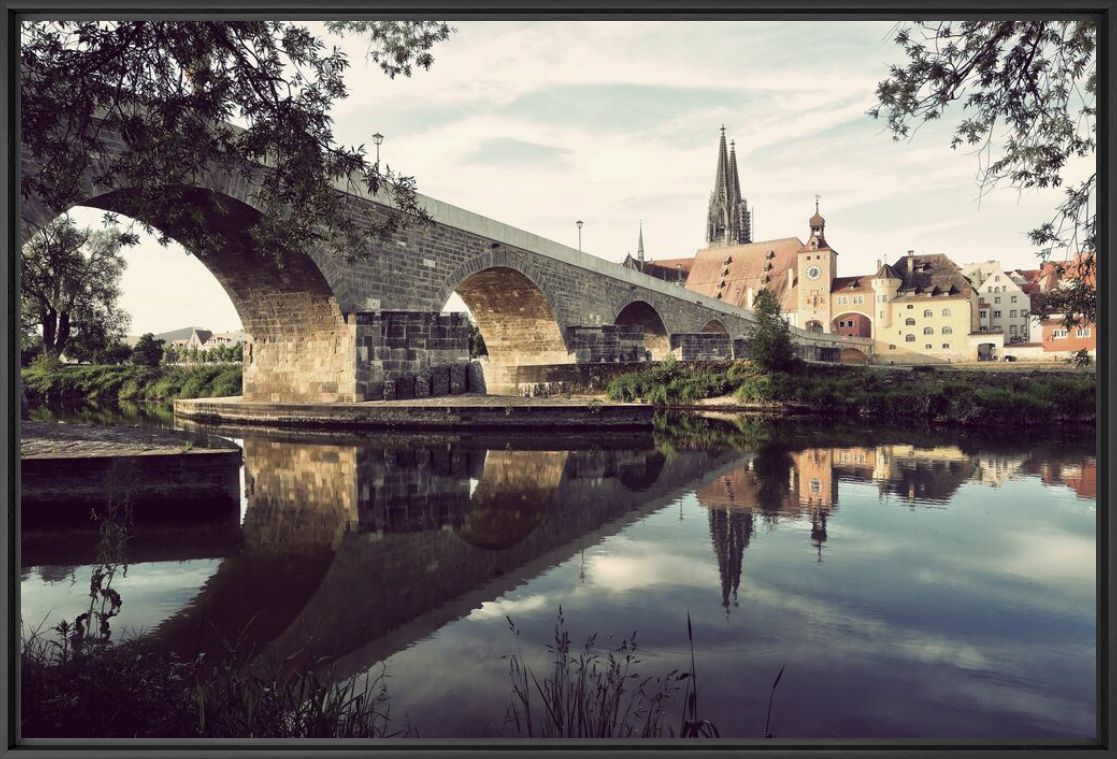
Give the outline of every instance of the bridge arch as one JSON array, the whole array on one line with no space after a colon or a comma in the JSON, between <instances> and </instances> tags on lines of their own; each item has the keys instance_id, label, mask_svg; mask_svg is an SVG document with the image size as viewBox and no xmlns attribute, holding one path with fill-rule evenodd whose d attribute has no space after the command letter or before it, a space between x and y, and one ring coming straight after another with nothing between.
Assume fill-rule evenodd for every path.
<instances>
[{"instance_id":1,"label":"bridge arch","mask_svg":"<svg viewBox=\"0 0 1117 759\"><path fill-rule=\"evenodd\" d=\"M245 330L243 396L246 400L322 402L356 400L352 361L345 361L346 324L332 286L315 257L306 251L287 251L281 260L261 252L248 231L262 215L252 204L248 181L214 172L207 179L207 185L167 188L174 213L145 215L137 211L133 190L126 188L89 187L74 203L134 218L157 229L179 242L213 274L232 301ZM51 209L31 197L21 216L20 242L26 242L37 228L69 209Z\"/></svg>"},{"instance_id":2,"label":"bridge arch","mask_svg":"<svg viewBox=\"0 0 1117 759\"><path fill-rule=\"evenodd\" d=\"M644 335L645 348L650 352L652 360L662 360L670 351L670 342L668 330L657 309L645 300L632 300L617 311L612 322L617 325L640 327Z\"/></svg>"},{"instance_id":3,"label":"bridge arch","mask_svg":"<svg viewBox=\"0 0 1117 759\"><path fill-rule=\"evenodd\" d=\"M702 332L705 333L730 334L721 321L717 319L711 319L702 327Z\"/></svg>"},{"instance_id":4,"label":"bridge arch","mask_svg":"<svg viewBox=\"0 0 1117 759\"><path fill-rule=\"evenodd\" d=\"M872 337L873 329L873 320L871 316L858 311L845 311L834 316L831 321L831 333L859 337ZM846 326L851 322L853 326ZM839 324L843 322L847 325Z\"/></svg>"},{"instance_id":5,"label":"bridge arch","mask_svg":"<svg viewBox=\"0 0 1117 759\"><path fill-rule=\"evenodd\" d=\"M486 345L488 356L484 370L486 386L489 392L498 394L512 391L516 384L514 376L516 366L571 363L573 359L568 350L563 324L555 304L541 284L543 275L527 260L500 252L489 252L469 260L449 277L436 300L439 304L446 303L452 293L457 293L470 311Z\"/></svg>"}]
</instances>

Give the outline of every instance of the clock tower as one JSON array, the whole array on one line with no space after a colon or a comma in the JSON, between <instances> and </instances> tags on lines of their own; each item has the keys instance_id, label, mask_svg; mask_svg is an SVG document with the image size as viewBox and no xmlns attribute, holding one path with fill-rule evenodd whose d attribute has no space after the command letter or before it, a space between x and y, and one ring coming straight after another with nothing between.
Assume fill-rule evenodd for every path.
<instances>
[{"instance_id":1,"label":"clock tower","mask_svg":"<svg viewBox=\"0 0 1117 759\"><path fill-rule=\"evenodd\" d=\"M811 331L831 333L831 289L836 270L836 252L830 248L824 237L825 221L818 209L819 196L815 195L816 206L815 213L809 220L811 234L806 244L797 252L798 310L796 323L799 327Z\"/></svg>"}]
</instances>

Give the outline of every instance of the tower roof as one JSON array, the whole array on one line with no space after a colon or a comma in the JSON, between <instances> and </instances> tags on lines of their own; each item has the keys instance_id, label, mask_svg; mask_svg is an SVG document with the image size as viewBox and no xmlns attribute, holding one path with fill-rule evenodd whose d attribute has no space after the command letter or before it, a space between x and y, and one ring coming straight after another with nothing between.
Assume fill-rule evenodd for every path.
<instances>
[{"instance_id":1,"label":"tower roof","mask_svg":"<svg viewBox=\"0 0 1117 759\"><path fill-rule=\"evenodd\" d=\"M819 204L820 196L816 194L815 199L815 214L809 219L809 223L812 228L817 227L821 227L825 225L825 219L821 215L819 211Z\"/></svg>"},{"instance_id":2,"label":"tower roof","mask_svg":"<svg viewBox=\"0 0 1117 759\"><path fill-rule=\"evenodd\" d=\"M741 200L741 196L739 179L737 161L735 151L735 142L731 140L728 161L728 183L727 190L729 194L729 200L731 205L738 204Z\"/></svg>"}]
</instances>

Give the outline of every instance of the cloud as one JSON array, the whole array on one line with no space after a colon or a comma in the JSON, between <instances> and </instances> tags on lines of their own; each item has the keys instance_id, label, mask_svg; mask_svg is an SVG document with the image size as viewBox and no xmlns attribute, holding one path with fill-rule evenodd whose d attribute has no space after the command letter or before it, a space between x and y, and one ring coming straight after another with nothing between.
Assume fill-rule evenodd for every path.
<instances>
[{"instance_id":1,"label":"cloud","mask_svg":"<svg viewBox=\"0 0 1117 759\"><path fill-rule=\"evenodd\" d=\"M569 149L515 139L510 137L486 140L472 153L467 155L464 160L470 163L504 166L512 165L520 167L545 164L562 165L565 159L570 153Z\"/></svg>"}]
</instances>

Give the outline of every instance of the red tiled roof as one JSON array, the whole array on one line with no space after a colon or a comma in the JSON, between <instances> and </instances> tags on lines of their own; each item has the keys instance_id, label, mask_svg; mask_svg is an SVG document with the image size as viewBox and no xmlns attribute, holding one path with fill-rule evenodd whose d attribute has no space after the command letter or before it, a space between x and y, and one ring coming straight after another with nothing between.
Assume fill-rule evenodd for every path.
<instances>
[{"instance_id":1,"label":"red tiled roof","mask_svg":"<svg viewBox=\"0 0 1117 759\"><path fill-rule=\"evenodd\" d=\"M796 267L796 254L804 245L799 238L791 237L739 245L702 249L696 254L686 285L687 289L716 298L720 292L722 302L746 308L750 288L754 294L766 287L778 293L783 310L794 309L796 301L794 288L788 288L788 270Z\"/></svg>"},{"instance_id":2,"label":"red tiled roof","mask_svg":"<svg viewBox=\"0 0 1117 759\"><path fill-rule=\"evenodd\" d=\"M872 291L871 281L872 275L860 275L851 277L835 277L832 282L831 289L831 293L846 292L865 292Z\"/></svg>"}]
</instances>

